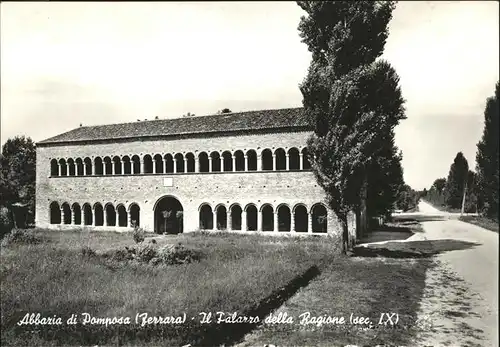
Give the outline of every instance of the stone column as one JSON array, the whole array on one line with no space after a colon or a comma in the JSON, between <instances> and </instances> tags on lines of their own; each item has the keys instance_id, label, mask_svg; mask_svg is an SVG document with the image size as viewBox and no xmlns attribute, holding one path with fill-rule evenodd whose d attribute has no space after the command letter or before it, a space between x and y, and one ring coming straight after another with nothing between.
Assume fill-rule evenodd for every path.
<instances>
[{"instance_id":1,"label":"stone column","mask_svg":"<svg viewBox=\"0 0 500 347\"><path fill-rule=\"evenodd\" d=\"M84 209L82 206L81 211L81 225L85 225L85 218Z\"/></svg>"},{"instance_id":2,"label":"stone column","mask_svg":"<svg viewBox=\"0 0 500 347\"><path fill-rule=\"evenodd\" d=\"M95 214L95 210L92 206L91 212L92 210L92 226L95 226L96 222L95 224L96 219Z\"/></svg>"},{"instance_id":3,"label":"stone column","mask_svg":"<svg viewBox=\"0 0 500 347\"><path fill-rule=\"evenodd\" d=\"M85 161L83 164L83 175L86 176L87 174L87 167Z\"/></svg>"},{"instance_id":4,"label":"stone column","mask_svg":"<svg viewBox=\"0 0 500 347\"><path fill-rule=\"evenodd\" d=\"M95 163L92 159L91 164L91 175L94 176L95 174Z\"/></svg>"},{"instance_id":5,"label":"stone column","mask_svg":"<svg viewBox=\"0 0 500 347\"><path fill-rule=\"evenodd\" d=\"M165 158L161 159L163 160L163 173L167 173L167 162Z\"/></svg>"},{"instance_id":6,"label":"stone column","mask_svg":"<svg viewBox=\"0 0 500 347\"><path fill-rule=\"evenodd\" d=\"M290 220L290 232L294 233L295 231L295 220L293 211L292 210L290 217L291 217Z\"/></svg>"},{"instance_id":7,"label":"stone column","mask_svg":"<svg viewBox=\"0 0 500 347\"><path fill-rule=\"evenodd\" d=\"M277 168L276 161L276 154L273 153L272 156L273 160L272 161L273 164L272 171L276 171L276 166Z\"/></svg>"},{"instance_id":8,"label":"stone column","mask_svg":"<svg viewBox=\"0 0 500 347\"><path fill-rule=\"evenodd\" d=\"M140 160L140 172L138 173L143 174L145 173L145 163L143 158L141 159Z\"/></svg>"},{"instance_id":9,"label":"stone column","mask_svg":"<svg viewBox=\"0 0 500 347\"><path fill-rule=\"evenodd\" d=\"M121 159L120 158L121 166L121 174L124 175L125 173L125 162Z\"/></svg>"},{"instance_id":10,"label":"stone column","mask_svg":"<svg viewBox=\"0 0 500 347\"><path fill-rule=\"evenodd\" d=\"M247 231L247 215L246 211L243 210L242 212L241 223L241 230L243 231Z\"/></svg>"},{"instance_id":11,"label":"stone column","mask_svg":"<svg viewBox=\"0 0 500 347\"><path fill-rule=\"evenodd\" d=\"M112 175L116 175L116 164L114 160L111 161L112 165L111 163L112 169ZM105 166L104 164L103 171L105 171Z\"/></svg>"},{"instance_id":12,"label":"stone column","mask_svg":"<svg viewBox=\"0 0 500 347\"><path fill-rule=\"evenodd\" d=\"M185 156L184 159L184 168L183 172L188 172L188 164L187 166L188 162L188 160Z\"/></svg>"},{"instance_id":13,"label":"stone column","mask_svg":"<svg viewBox=\"0 0 500 347\"><path fill-rule=\"evenodd\" d=\"M302 151L299 155L299 169L302 170L303 170L303 163L304 159L303 156L304 158Z\"/></svg>"},{"instance_id":14,"label":"stone column","mask_svg":"<svg viewBox=\"0 0 500 347\"><path fill-rule=\"evenodd\" d=\"M257 171L262 171L262 157L261 155L257 155Z\"/></svg>"},{"instance_id":15,"label":"stone column","mask_svg":"<svg viewBox=\"0 0 500 347\"><path fill-rule=\"evenodd\" d=\"M73 206L71 209L71 225L76 225L76 216Z\"/></svg>"},{"instance_id":16,"label":"stone column","mask_svg":"<svg viewBox=\"0 0 500 347\"><path fill-rule=\"evenodd\" d=\"M58 164L58 176L61 176L62 174L62 167L59 161Z\"/></svg>"},{"instance_id":17,"label":"stone column","mask_svg":"<svg viewBox=\"0 0 500 347\"><path fill-rule=\"evenodd\" d=\"M232 212L230 209L227 214L227 230L230 231L232 230Z\"/></svg>"},{"instance_id":18,"label":"stone column","mask_svg":"<svg viewBox=\"0 0 500 347\"><path fill-rule=\"evenodd\" d=\"M131 210L127 211L127 227L130 228L132 227L132 213L131 215L130 211Z\"/></svg>"},{"instance_id":19,"label":"stone column","mask_svg":"<svg viewBox=\"0 0 500 347\"><path fill-rule=\"evenodd\" d=\"M313 232L312 225L313 225L312 220L312 218L313 216L311 211L309 214L308 212L308 233L312 233Z\"/></svg>"},{"instance_id":20,"label":"stone column","mask_svg":"<svg viewBox=\"0 0 500 347\"><path fill-rule=\"evenodd\" d=\"M248 156L246 155L244 155L244 166L243 171L247 171L248 169Z\"/></svg>"},{"instance_id":21,"label":"stone column","mask_svg":"<svg viewBox=\"0 0 500 347\"><path fill-rule=\"evenodd\" d=\"M232 171L235 172L236 170L236 158L233 154L232 156Z\"/></svg>"},{"instance_id":22,"label":"stone column","mask_svg":"<svg viewBox=\"0 0 500 347\"><path fill-rule=\"evenodd\" d=\"M63 208L59 209L61 210L61 223L59 224L64 224L65 219L66 215L65 217L65 212Z\"/></svg>"},{"instance_id":23,"label":"stone column","mask_svg":"<svg viewBox=\"0 0 500 347\"><path fill-rule=\"evenodd\" d=\"M173 158L173 173L177 173L177 159L175 158Z\"/></svg>"},{"instance_id":24,"label":"stone column","mask_svg":"<svg viewBox=\"0 0 500 347\"><path fill-rule=\"evenodd\" d=\"M153 174L157 173L156 172L156 161L153 157L152 161L153 167Z\"/></svg>"},{"instance_id":25,"label":"stone column","mask_svg":"<svg viewBox=\"0 0 500 347\"><path fill-rule=\"evenodd\" d=\"M290 160L289 155L290 154L286 153L286 171L288 171L290 167L289 160Z\"/></svg>"},{"instance_id":26,"label":"stone column","mask_svg":"<svg viewBox=\"0 0 500 347\"><path fill-rule=\"evenodd\" d=\"M213 212L213 229L214 231L217 230L217 213L215 209Z\"/></svg>"},{"instance_id":27,"label":"stone column","mask_svg":"<svg viewBox=\"0 0 500 347\"><path fill-rule=\"evenodd\" d=\"M103 212L104 220L103 223L104 221L103 225L105 226L109 226L108 225L107 210L105 206L104 205Z\"/></svg>"},{"instance_id":28,"label":"stone column","mask_svg":"<svg viewBox=\"0 0 500 347\"><path fill-rule=\"evenodd\" d=\"M262 232L262 211L257 210L257 230L258 232Z\"/></svg>"},{"instance_id":29,"label":"stone column","mask_svg":"<svg viewBox=\"0 0 500 347\"><path fill-rule=\"evenodd\" d=\"M278 213L278 211L275 211L274 214L274 223L273 230L274 232L278 232L279 230Z\"/></svg>"},{"instance_id":30,"label":"stone column","mask_svg":"<svg viewBox=\"0 0 500 347\"><path fill-rule=\"evenodd\" d=\"M208 157L209 163L209 172L213 172L213 160L211 156Z\"/></svg>"},{"instance_id":31,"label":"stone column","mask_svg":"<svg viewBox=\"0 0 500 347\"><path fill-rule=\"evenodd\" d=\"M195 156L195 172L198 173L200 172L200 165L199 156Z\"/></svg>"}]
</instances>

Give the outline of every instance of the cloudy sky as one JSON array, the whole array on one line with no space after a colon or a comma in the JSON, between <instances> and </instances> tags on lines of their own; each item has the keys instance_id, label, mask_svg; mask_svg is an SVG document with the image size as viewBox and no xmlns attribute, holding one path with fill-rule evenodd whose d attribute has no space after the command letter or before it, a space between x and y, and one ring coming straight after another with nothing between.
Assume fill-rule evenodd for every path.
<instances>
[{"instance_id":1,"label":"cloudy sky","mask_svg":"<svg viewBox=\"0 0 500 347\"><path fill-rule=\"evenodd\" d=\"M134 121L138 119L173 118L189 112L205 116L225 107L234 111L301 106L302 98L298 85L305 76L310 59L306 46L300 42L297 29L302 10L293 2L260 3L256 2L112 3L1 2L1 143L16 135L25 135L39 141L80 126ZM403 165L406 182L416 189L428 188L435 178L446 176L455 154L461 150L474 167L476 145L482 134L484 105L487 97L493 94L495 84L499 77L499 29L498 2L456 2L400 2L395 10L384 55L400 75L408 116L397 128L397 143L404 155Z\"/></svg>"}]
</instances>

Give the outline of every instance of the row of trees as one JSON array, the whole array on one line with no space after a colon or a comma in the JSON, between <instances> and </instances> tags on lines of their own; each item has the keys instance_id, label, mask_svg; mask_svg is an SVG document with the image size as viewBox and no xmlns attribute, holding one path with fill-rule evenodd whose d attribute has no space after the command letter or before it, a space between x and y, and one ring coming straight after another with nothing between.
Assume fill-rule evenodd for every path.
<instances>
[{"instance_id":1,"label":"row of trees","mask_svg":"<svg viewBox=\"0 0 500 347\"><path fill-rule=\"evenodd\" d=\"M402 156L394 142L394 129L405 116L404 102L397 73L387 61L376 59L382 55L388 34L388 27L396 2L346 1L298 1L298 5L308 14L301 18L299 26L300 37L313 55L306 78L300 86L303 97L303 105L307 115L315 121L314 133L308 140L308 147L315 156L312 166L318 183L326 193L329 205L336 214L343 227L343 251L348 247L348 229L347 216L350 211L361 209L365 200L367 216L387 215L398 202L404 206L412 189L404 185L401 163Z\"/></svg>"},{"instance_id":2,"label":"row of trees","mask_svg":"<svg viewBox=\"0 0 500 347\"><path fill-rule=\"evenodd\" d=\"M432 203L452 209L459 209L463 207L465 212L479 212L491 218L498 220L499 216L498 203L499 175L499 83L497 82L494 96L487 99L484 115L484 128L482 137L477 145L476 162L475 172L469 169L469 165L462 152L458 153L450 167L448 178L439 178L435 180L429 190L423 190L422 195Z\"/></svg>"}]
</instances>

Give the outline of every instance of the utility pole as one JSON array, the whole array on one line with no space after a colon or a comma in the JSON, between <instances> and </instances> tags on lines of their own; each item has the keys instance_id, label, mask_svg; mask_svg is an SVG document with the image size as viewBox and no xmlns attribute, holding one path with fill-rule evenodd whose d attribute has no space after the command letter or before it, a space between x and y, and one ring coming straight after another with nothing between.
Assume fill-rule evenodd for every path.
<instances>
[{"instance_id":1,"label":"utility pole","mask_svg":"<svg viewBox=\"0 0 500 347\"><path fill-rule=\"evenodd\" d=\"M462 202L461 211L461 217L464 214L465 204L467 188L467 181L466 179L465 184L463 198Z\"/></svg>"}]
</instances>

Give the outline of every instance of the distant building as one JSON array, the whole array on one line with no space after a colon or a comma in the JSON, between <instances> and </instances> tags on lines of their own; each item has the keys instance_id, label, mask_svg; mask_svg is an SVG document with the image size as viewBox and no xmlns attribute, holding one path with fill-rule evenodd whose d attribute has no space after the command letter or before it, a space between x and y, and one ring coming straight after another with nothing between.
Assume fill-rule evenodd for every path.
<instances>
[{"instance_id":1,"label":"distant building","mask_svg":"<svg viewBox=\"0 0 500 347\"><path fill-rule=\"evenodd\" d=\"M341 229L334 214L326 205L322 188L317 184L308 160L306 141L312 130L302 108L293 108L134 122L130 123L81 127L37 143L36 224L40 227L68 229L84 226L97 229L129 230L136 224L148 231L174 233L202 230L224 230L240 232L339 234ZM350 223L354 238L355 224L351 215Z\"/></svg>"}]
</instances>

